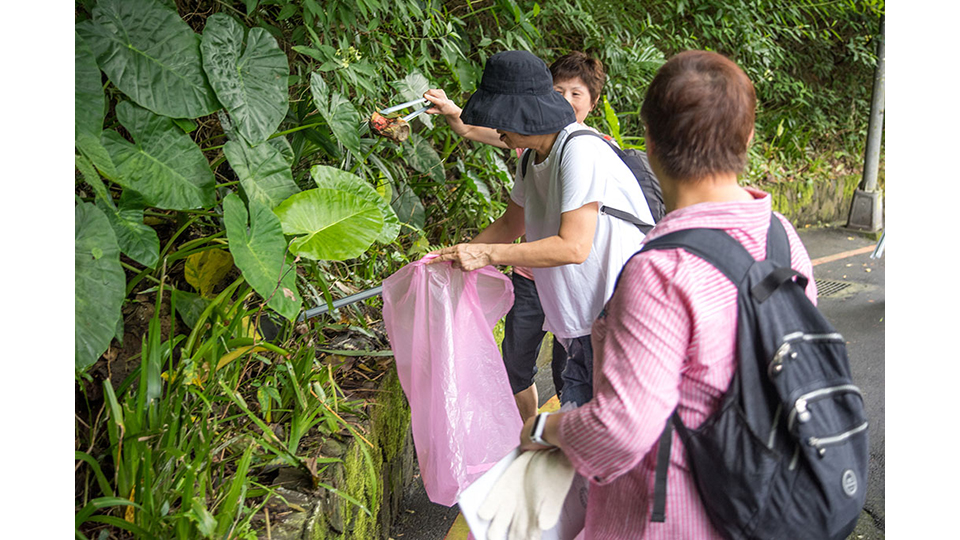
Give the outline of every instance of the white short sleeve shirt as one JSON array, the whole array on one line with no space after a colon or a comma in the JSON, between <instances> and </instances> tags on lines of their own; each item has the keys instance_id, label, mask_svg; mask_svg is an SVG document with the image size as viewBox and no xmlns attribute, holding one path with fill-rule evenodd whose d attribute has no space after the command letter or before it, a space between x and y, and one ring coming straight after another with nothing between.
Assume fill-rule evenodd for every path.
<instances>
[{"instance_id":1,"label":"white short sleeve shirt","mask_svg":"<svg viewBox=\"0 0 960 540\"><path fill-rule=\"evenodd\" d=\"M559 234L561 214L594 202L631 213L648 223L654 222L636 178L604 140L596 137L577 137L564 146L569 134L585 127L574 122L563 129L546 159L537 165L535 154L530 157L525 178L518 164L517 178L510 198L524 209L526 241L535 241ZM601 212L598 216L597 226L590 254L585 262L549 268L532 268L545 318L544 329L563 339L589 335L593 322L612 293L620 270L631 255L637 251L644 236L635 225ZM561 147L563 151L562 163L555 167Z\"/></svg>"}]
</instances>

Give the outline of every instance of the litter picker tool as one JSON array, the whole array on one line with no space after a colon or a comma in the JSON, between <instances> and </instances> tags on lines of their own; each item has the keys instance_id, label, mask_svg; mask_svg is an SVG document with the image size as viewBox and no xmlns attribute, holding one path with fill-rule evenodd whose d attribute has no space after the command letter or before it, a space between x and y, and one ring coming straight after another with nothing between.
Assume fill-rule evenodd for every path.
<instances>
[{"instance_id":1,"label":"litter picker tool","mask_svg":"<svg viewBox=\"0 0 960 540\"><path fill-rule=\"evenodd\" d=\"M427 111L432 105L426 98L420 98L414 100L386 108L372 114L369 123L371 130L378 135L383 136L399 143L409 137L410 131L409 122L414 118ZM421 108L402 117L392 116L386 116L408 108L423 103L428 103Z\"/></svg>"}]
</instances>

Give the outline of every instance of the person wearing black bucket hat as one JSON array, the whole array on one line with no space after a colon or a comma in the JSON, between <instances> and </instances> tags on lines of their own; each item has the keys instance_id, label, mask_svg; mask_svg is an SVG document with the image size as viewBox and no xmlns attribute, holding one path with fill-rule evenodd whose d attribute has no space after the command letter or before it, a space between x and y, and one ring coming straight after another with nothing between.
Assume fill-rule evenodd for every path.
<instances>
[{"instance_id":1,"label":"person wearing black bucket hat","mask_svg":"<svg viewBox=\"0 0 960 540\"><path fill-rule=\"evenodd\" d=\"M604 141L594 137L579 137L566 142L571 132L581 129L570 104L553 87L552 75L544 62L527 51L508 51L496 54L487 61L479 89L470 97L460 116L464 123L495 129L505 147L531 149L531 159L525 175L518 163L517 178L505 213L469 242L438 250L431 263L448 261L467 272L490 264L532 267L544 315L544 329L553 333L568 353L560 400L563 406L584 404L592 395L592 352L589 329L612 292L620 268L639 247L643 235L637 227L599 211L605 202L616 201L642 220L653 220L635 177ZM559 148L563 147L563 163L558 163ZM527 242L512 243L525 234Z\"/></svg>"},{"instance_id":2,"label":"person wearing black bucket hat","mask_svg":"<svg viewBox=\"0 0 960 540\"><path fill-rule=\"evenodd\" d=\"M514 303L506 316L503 330L502 355L508 378L521 417L524 421L537 415L539 405L539 391L535 379L538 370L537 361L546 332L543 328L544 316L531 269L514 265L510 275L514 290ZM606 75L602 61L580 51L573 51L554 60L549 67L553 81L553 86L573 107L576 119L582 128L595 132L613 144L617 144L612 137L605 135L585 124L586 118L596 107L601 97ZM495 129L464 124L460 117L462 109L449 99L443 89L430 89L422 95L434 105L425 113L442 115L455 133L467 139L507 149ZM566 363L567 353L556 337L550 336L551 366L553 386L558 396L563 388L562 373ZM521 158L524 149L516 148L516 155Z\"/></svg>"},{"instance_id":3,"label":"person wearing black bucket hat","mask_svg":"<svg viewBox=\"0 0 960 540\"><path fill-rule=\"evenodd\" d=\"M541 59L525 51L506 51L495 55L489 59L478 89L468 100L461 114L463 123L526 135L541 135L555 133L577 120L572 107L553 87L553 80L548 67Z\"/></svg>"}]
</instances>

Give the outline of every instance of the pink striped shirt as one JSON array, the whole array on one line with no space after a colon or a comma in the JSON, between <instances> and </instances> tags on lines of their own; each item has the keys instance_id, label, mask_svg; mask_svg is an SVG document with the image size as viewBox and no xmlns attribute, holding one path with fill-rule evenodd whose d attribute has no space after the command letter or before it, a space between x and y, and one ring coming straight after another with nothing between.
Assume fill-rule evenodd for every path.
<instances>
[{"instance_id":1,"label":"pink striped shirt","mask_svg":"<svg viewBox=\"0 0 960 540\"><path fill-rule=\"evenodd\" d=\"M674 433L667 489L666 522L650 523L657 442L667 420L676 407L686 427L697 428L718 406L735 370L736 294L735 286L710 264L678 248L635 256L624 267L616 291L591 329L595 361L593 401L563 416L559 433L564 450L579 473L591 480L584 534L585 539L700 539L721 538L710 523L698 495L678 434ZM756 259L764 258L772 197L758 190L749 190L755 199L749 202L705 203L683 208L666 215L647 238L652 239L677 230L699 227L721 228L743 244ZM793 227L780 216L790 240L793 268L810 278L806 293L816 303L816 290L810 259Z\"/></svg>"}]
</instances>

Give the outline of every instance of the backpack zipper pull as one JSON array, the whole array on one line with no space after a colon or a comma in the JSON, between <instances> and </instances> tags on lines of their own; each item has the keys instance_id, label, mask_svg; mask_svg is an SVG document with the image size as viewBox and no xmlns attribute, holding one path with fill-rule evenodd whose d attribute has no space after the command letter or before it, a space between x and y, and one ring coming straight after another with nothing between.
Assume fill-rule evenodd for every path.
<instances>
[{"instance_id":1,"label":"backpack zipper pull","mask_svg":"<svg viewBox=\"0 0 960 540\"><path fill-rule=\"evenodd\" d=\"M825 455L826 449L820 444L820 440L816 437L810 437L808 440L808 445L816 449L817 453L821 458Z\"/></svg>"},{"instance_id":2,"label":"backpack zipper pull","mask_svg":"<svg viewBox=\"0 0 960 540\"><path fill-rule=\"evenodd\" d=\"M795 406L796 413L797 415L797 419L800 423L804 423L810 420L811 416L810 412L807 408L807 399L801 398L796 401Z\"/></svg>"},{"instance_id":3,"label":"backpack zipper pull","mask_svg":"<svg viewBox=\"0 0 960 540\"><path fill-rule=\"evenodd\" d=\"M772 378L776 377L783 369L783 363L785 358L791 350L790 343L785 341L778 349L768 368L768 375Z\"/></svg>"}]
</instances>

